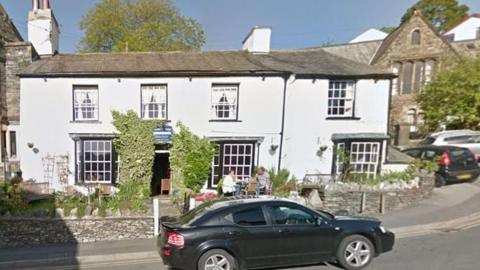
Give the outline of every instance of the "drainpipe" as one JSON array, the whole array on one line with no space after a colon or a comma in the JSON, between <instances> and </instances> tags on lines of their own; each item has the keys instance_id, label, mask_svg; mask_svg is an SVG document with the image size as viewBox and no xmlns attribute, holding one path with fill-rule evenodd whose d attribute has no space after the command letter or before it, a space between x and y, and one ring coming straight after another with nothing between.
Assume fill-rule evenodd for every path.
<instances>
[{"instance_id":1,"label":"drainpipe","mask_svg":"<svg viewBox=\"0 0 480 270\"><path fill-rule=\"evenodd\" d=\"M285 74L284 78L283 76L284 81L283 98L282 111L281 126L280 137L279 154L279 158L278 163L277 172L280 171L281 167L283 150L284 133L285 123L286 100L287 88L287 83L290 76L289 74Z\"/></svg>"},{"instance_id":2,"label":"drainpipe","mask_svg":"<svg viewBox=\"0 0 480 270\"><path fill-rule=\"evenodd\" d=\"M393 79L390 79L389 82L388 104L387 117L387 122L386 133L389 137L389 139L386 144L385 155L385 163L388 163L388 157L389 151L388 149L390 144L395 144L391 142L393 141L392 140L390 132L391 116L390 111L391 113L392 99L393 83Z\"/></svg>"}]
</instances>

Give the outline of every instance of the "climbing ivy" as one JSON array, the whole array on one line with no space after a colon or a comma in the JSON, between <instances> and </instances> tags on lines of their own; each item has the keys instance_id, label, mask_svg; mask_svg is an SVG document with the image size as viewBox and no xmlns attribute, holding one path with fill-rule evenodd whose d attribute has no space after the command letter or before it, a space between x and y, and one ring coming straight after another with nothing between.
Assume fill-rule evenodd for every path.
<instances>
[{"instance_id":1,"label":"climbing ivy","mask_svg":"<svg viewBox=\"0 0 480 270\"><path fill-rule=\"evenodd\" d=\"M120 157L120 189L111 203L114 207L135 209L136 210L141 209L142 202L150 196L150 184L152 177L153 171L152 171L155 154L155 139L152 131L164 123L158 120L143 120L133 111L122 113L113 110L112 114L113 120L113 124L119 133L118 137L113 140L116 151Z\"/></svg>"},{"instance_id":2,"label":"climbing ivy","mask_svg":"<svg viewBox=\"0 0 480 270\"><path fill-rule=\"evenodd\" d=\"M178 123L179 132L173 135L172 142L172 147L170 151L170 162L173 175L178 175L178 179L173 179L173 181L182 181L184 186L194 192L198 192L202 187L209 175L212 161L215 151L215 145L206 138L200 137L194 134L186 127L182 124Z\"/></svg>"}]
</instances>

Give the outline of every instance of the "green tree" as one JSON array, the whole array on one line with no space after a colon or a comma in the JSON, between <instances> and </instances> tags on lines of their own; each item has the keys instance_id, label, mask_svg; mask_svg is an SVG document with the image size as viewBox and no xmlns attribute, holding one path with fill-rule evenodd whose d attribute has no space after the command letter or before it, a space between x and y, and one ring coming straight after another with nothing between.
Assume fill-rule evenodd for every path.
<instances>
[{"instance_id":1,"label":"green tree","mask_svg":"<svg viewBox=\"0 0 480 270\"><path fill-rule=\"evenodd\" d=\"M380 30L384 32L389 34L393 32L396 28L397 27L392 27L388 26L386 27L382 27Z\"/></svg>"},{"instance_id":2,"label":"green tree","mask_svg":"<svg viewBox=\"0 0 480 270\"><path fill-rule=\"evenodd\" d=\"M180 175L181 179L174 179L174 181L183 181L183 186L195 192L199 191L205 182L209 175L212 161L215 151L215 145L206 138L202 138L190 132L188 128L180 123L176 126L180 128L179 132L173 135L172 142L172 146L170 150L170 161L171 167L174 173Z\"/></svg>"},{"instance_id":3,"label":"green tree","mask_svg":"<svg viewBox=\"0 0 480 270\"><path fill-rule=\"evenodd\" d=\"M182 16L177 8L172 4L171 0L103 0L87 13L80 22L80 28L86 32L79 46L80 50L86 52L152 51L199 50L205 41L204 33L201 26L194 19Z\"/></svg>"},{"instance_id":4,"label":"green tree","mask_svg":"<svg viewBox=\"0 0 480 270\"><path fill-rule=\"evenodd\" d=\"M437 75L434 80L425 87L418 96L417 100L423 111L427 131L431 131L436 129L442 124L446 124L456 128L477 129L480 122L480 58L475 59L468 59L462 60L450 68L441 70Z\"/></svg>"},{"instance_id":5,"label":"green tree","mask_svg":"<svg viewBox=\"0 0 480 270\"><path fill-rule=\"evenodd\" d=\"M438 31L442 32L454 26L464 19L468 15L469 7L465 5L460 5L457 0L421 0L407 10L401 19L402 23L408 20L413 14L415 10L420 10L422 14Z\"/></svg>"}]
</instances>

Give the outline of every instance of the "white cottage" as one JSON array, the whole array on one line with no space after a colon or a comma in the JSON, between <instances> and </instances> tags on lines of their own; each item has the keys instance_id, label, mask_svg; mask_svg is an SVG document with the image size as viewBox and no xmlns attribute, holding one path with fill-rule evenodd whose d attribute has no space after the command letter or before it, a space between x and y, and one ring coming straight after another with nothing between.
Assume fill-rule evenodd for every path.
<instances>
[{"instance_id":1,"label":"white cottage","mask_svg":"<svg viewBox=\"0 0 480 270\"><path fill-rule=\"evenodd\" d=\"M337 145L349 149L354 172L376 175L385 169L390 86L393 75L383 70L335 56L321 49L270 50L270 28L258 27L252 30L245 40L242 51L135 53L58 54L35 61L19 75L21 79L20 127L18 148L24 178L51 182L55 189L62 189L67 185L104 184L113 185L118 182L118 160L111 140L118 134L112 124L111 110L135 110L143 119L160 119L168 121L168 128L158 131L163 133L180 121L197 134L208 137L219 145L219 152L212 163L212 172L206 186L213 189L221 177L234 168L240 178L249 178L255 166L261 165L267 168L288 168L298 179L313 174L336 174L342 169L333 150ZM159 139L154 167L154 183L169 177L169 145Z\"/></svg>"}]
</instances>

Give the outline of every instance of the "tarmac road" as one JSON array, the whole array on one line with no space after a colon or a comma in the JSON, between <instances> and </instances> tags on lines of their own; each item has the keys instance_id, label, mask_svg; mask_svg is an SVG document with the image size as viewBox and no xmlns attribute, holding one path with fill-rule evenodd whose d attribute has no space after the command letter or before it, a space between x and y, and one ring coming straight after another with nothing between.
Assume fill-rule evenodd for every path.
<instances>
[{"instance_id":1,"label":"tarmac road","mask_svg":"<svg viewBox=\"0 0 480 270\"><path fill-rule=\"evenodd\" d=\"M370 270L465 270L476 270L480 269L480 263L478 260L480 253L480 247L478 237L480 234L480 226L468 230L456 232L452 232L412 238L401 239L397 241L394 251L382 255L374 260L371 266L366 269ZM110 265L95 265L80 267L80 269L124 270L136 269L137 270L153 270L166 269L160 261L146 261L142 262L135 262ZM291 268L285 270L293 269L298 270L331 270L340 269L333 266L319 265L315 266Z\"/></svg>"}]
</instances>

